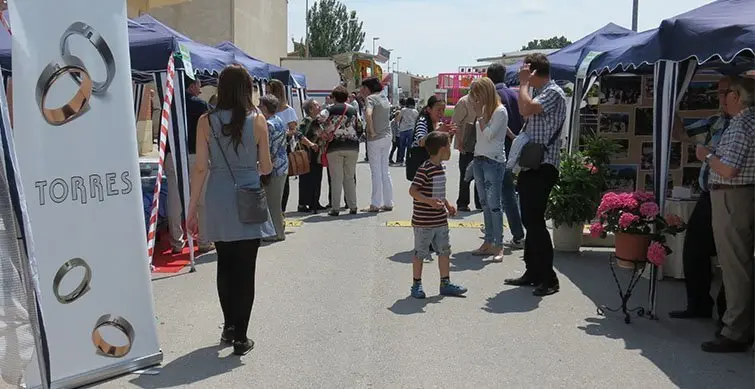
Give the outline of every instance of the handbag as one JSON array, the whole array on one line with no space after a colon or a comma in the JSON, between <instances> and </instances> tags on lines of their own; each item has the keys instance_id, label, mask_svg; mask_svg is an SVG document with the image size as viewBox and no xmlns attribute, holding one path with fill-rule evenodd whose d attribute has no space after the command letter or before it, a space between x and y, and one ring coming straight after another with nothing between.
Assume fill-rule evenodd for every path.
<instances>
[{"instance_id":1,"label":"handbag","mask_svg":"<svg viewBox=\"0 0 755 389\"><path fill-rule=\"evenodd\" d=\"M211 122L211 130L230 173L233 181L236 192L236 199L239 221L244 224L259 224L267 222L269 219L268 205L265 191L261 188L247 188L239 187L238 183L221 144L218 136Z\"/></svg>"},{"instance_id":2,"label":"handbag","mask_svg":"<svg viewBox=\"0 0 755 389\"><path fill-rule=\"evenodd\" d=\"M519 165L520 167L532 170L537 170L541 165L546 152L553 145L563 129L563 122L558 130L553 134L546 145L534 141L530 141L523 146L519 155Z\"/></svg>"},{"instance_id":3,"label":"handbag","mask_svg":"<svg viewBox=\"0 0 755 389\"><path fill-rule=\"evenodd\" d=\"M343 121L347 115L348 108L346 108L341 116L337 125L333 127L330 127L326 133L332 136L337 129L342 125ZM324 167L328 167L328 163L327 152L328 146L332 140L332 137L325 146L321 153L320 158L321 165Z\"/></svg>"},{"instance_id":4,"label":"handbag","mask_svg":"<svg viewBox=\"0 0 755 389\"><path fill-rule=\"evenodd\" d=\"M289 166L288 167L288 176L297 176L309 173L311 168L310 163L310 156L308 151L304 149L302 145L298 144L288 155Z\"/></svg>"},{"instance_id":5,"label":"handbag","mask_svg":"<svg viewBox=\"0 0 755 389\"><path fill-rule=\"evenodd\" d=\"M405 167L406 178L408 181L413 182L417 171L422 164L430 158L430 155L424 147L411 147L408 151L406 159L406 169Z\"/></svg>"}]
</instances>

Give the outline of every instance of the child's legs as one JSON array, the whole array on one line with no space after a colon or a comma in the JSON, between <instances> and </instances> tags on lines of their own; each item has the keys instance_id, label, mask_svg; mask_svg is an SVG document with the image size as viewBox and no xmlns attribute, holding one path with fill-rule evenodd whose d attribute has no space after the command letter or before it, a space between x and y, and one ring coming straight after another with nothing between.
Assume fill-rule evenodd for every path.
<instances>
[{"instance_id":1,"label":"child's legs","mask_svg":"<svg viewBox=\"0 0 755 389\"><path fill-rule=\"evenodd\" d=\"M439 227L433 228L433 236L432 243L438 254L438 262L440 277L442 278L446 278L450 277L450 257L451 253L450 236L449 226Z\"/></svg>"},{"instance_id":2,"label":"child's legs","mask_svg":"<svg viewBox=\"0 0 755 389\"><path fill-rule=\"evenodd\" d=\"M422 279L423 260L430 257L430 252L429 248L433 240L433 236L434 228L426 228L414 227L414 254L412 262L413 264L413 279Z\"/></svg>"}]
</instances>

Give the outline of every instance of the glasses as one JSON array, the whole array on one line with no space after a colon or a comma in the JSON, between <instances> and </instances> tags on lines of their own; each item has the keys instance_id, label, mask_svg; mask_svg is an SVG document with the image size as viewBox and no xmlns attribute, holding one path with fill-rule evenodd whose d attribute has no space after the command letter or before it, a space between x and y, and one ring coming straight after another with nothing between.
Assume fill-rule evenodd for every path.
<instances>
[{"instance_id":1,"label":"glasses","mask_svg":"<svg viewBox=\"0 0 755 389\"><path fill-rule=\"evenodd\" d=\"M720 96L724 96L724 97L728 95L728 94L732 92L736 92L736 90L729 88L731 89L727 89L718 91L718 95Z\"/></svg>"}]
</instances>

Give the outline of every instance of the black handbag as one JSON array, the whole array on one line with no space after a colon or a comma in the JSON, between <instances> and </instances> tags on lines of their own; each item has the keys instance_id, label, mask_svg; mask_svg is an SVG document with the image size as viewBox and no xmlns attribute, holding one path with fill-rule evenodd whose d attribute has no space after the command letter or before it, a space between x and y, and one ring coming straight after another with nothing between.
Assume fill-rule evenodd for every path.
<instances>
[{"instance_id":1,"label":"black handbag","mask_svg":"<svg viewBox=\"0 0 755 389\"><path fill-rule=\"evenodd\" d=\"M535 142L531 140L523 146L519 156L519 167L526 168L532 170L537 170L541 165L545 154L558 138L563 128L563 122L558 130L553 134L546 145Z\"/></svg>"},{"instance_id":2,"label":"black handbag","mask_svg":"<svg viewBox=\"0 0 755 389\"><path fill-rule=\"evenodd\" d=\"M412 183L417 171L422 164L430 158L430 155L424 147L410 147L407 154L406 159L406 166L405 170L406 174L406 179Z\"/></svg>"},{"instance_id":3,"label":"black handbag","mask_svg":"<svg viewBox=\"0 0 755 389\"><path fill-rule=\"evenodd\" d=\"M238 183L231 167L228 161L218 136L211 123L211 130L230 173L233 180L236 191L236 199L239 221L244 224L261 224L267 222L269 219L268 205L264 189L260 188L249 188L239 187Z\"/></svg>"}]
</instances>

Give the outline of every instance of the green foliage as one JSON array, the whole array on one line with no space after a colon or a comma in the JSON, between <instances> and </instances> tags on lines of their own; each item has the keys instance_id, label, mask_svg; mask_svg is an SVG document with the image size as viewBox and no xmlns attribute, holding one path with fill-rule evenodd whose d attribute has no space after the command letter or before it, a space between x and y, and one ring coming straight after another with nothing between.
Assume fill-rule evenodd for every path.
<instances>
[{"instance_id":1,"label":"green foliage","mask_svg":"<svg viewBox=\"0 0 755 389\"><path fill-rule=\"evenodd\" d=\"M319 0L307 12L309 31L309 48L311 57L330 57L337 54L361 50L365 37L363 30L363 23L358 20L356 11L348 11L345 5L337 0ZM305 49L300 46L297 51Z\"/></svg>"},{"instance_id":2,"label":"green foliage","mask_svg":"<svg viewBox=\"0 0 755 389\"><path fill-rule=\"evenodd\" d=\"M587 97L599 97L600 93L600 88L597 84L593 84L589 91L588 92Z\"/></svg>"},{"instance_id":3,"label":"green foliage","mask_svg":"<svg viewBox=\"0 0 755 389\"><path fill-rule=\"evenodd\" d=\"M548 39L532 40L526 45L522 47L522 51L526 50L547 49L559 49L567 46L573 43L563 36L559 37L555 36Z\"/></svg>"},{"instance_id":4,"label":"green foliage","mask_svg":"<svg viewBox=\"0 0 755 389\"><path fill-rule=\"evenodd\" d=\"M601 169L609 165L611 156L620 151L621 147L618 143L611 139L594 135L584 136L582 142L583 147L582 152L586 159L591 163Z\"/></svg>"},{"instance_id":5,"label":"green foliage","mask_svg":"<svg viewBox=\"0 0 755 389\"><path fill-rule=\"evenodd\" d=\"M598 168L587 162L584 154L578 152L571 154L563 153L561 157L559 180L552 190L550 195L546 212L546 218L553 220L554 226L566 225L567 226L582 225L594 217L600 199L602 180Z\"/></svg>"}]
</instances>

